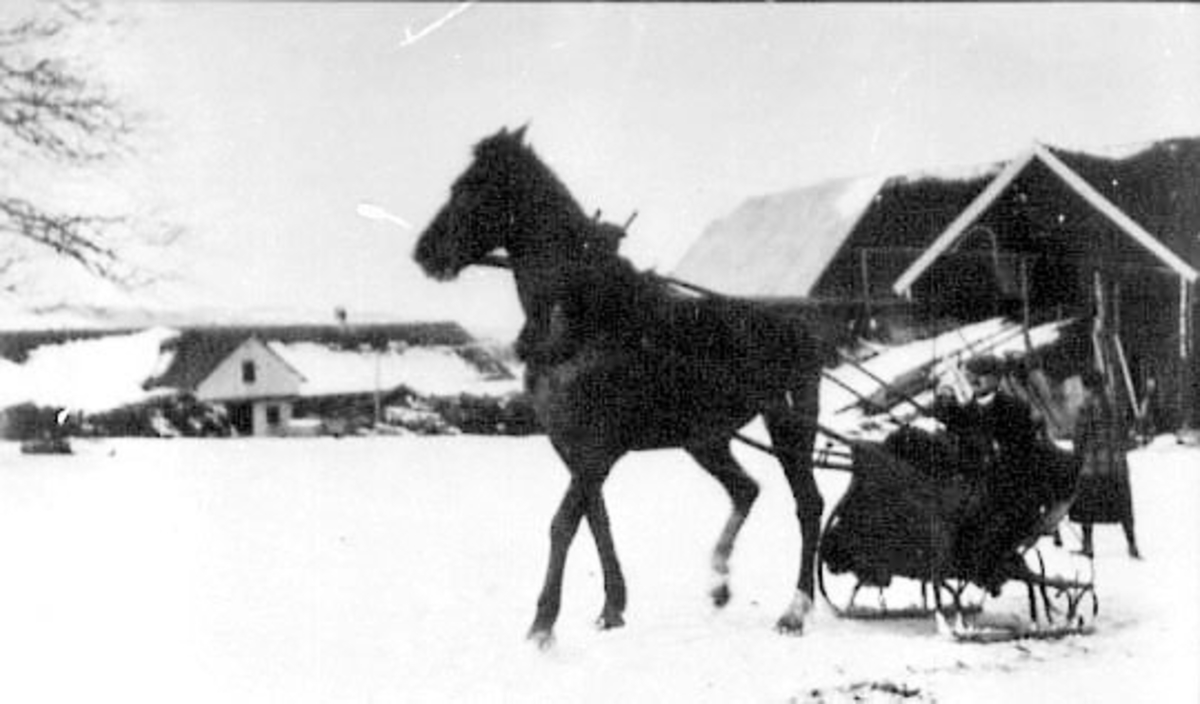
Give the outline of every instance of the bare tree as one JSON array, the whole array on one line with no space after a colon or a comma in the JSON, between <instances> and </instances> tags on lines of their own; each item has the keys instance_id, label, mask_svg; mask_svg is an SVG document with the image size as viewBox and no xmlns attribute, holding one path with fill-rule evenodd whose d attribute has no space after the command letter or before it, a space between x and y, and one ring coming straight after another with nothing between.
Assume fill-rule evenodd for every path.
<instances>
[{"instance_id":1,"label":"bare tree","mask_svg":"<svg viewBox=\"0 0 1200 704\"><path fill-rule=\"evenodd\" d=\"M49 257L74 263L92 275L125 287L140 285L154 279L150 271L126 255L131 244L166 244L179 235L176 227L132 213L113 213L94 207L81 210L78 204L64 204L50 194L25 187L27 180L19 170L54 173L54 178L71 179L132 155L133 136L140 117L114 94L110 87L61 49L72 31L87 25L106 21L102 6L94 2L61 2L35 5L30 15L0 27L0 287L12 289L22 266Z\"/></svg>"}]
</instances>

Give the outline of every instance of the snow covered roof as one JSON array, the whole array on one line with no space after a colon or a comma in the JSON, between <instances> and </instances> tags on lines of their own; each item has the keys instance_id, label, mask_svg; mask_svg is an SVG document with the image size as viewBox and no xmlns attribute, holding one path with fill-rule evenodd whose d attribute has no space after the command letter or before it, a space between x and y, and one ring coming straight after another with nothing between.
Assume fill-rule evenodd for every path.
<instances>
[{"instance_id":1,"label":"snow covered roof","mask_svg":"<svg viewBox=\"0 0 1200 704\"><path fill-rule=\"evenodd\" d=\"M348 350L310 342L283 343L271 342L270 348L305 377L299 390L302 397L372 393L375 389L390 390L403 386L424 396L444 396L465 393L496 395L521 390L520 381L514 378L494 379L449 347L392 347L382 350Z\"/></svg>"},{"instance_id":2,"label":"snow covered roof","mask_svg":"<svg viewBox=\"0 0 1200 704\"><path fill-rule=\"evenodd\" d=\"M819 278L850 234L882 184L883 178L866 177L825 182L814 186L749 200L728 216L710 225L679 263L674 272L681 279L730 295L784 297L809 295Z\"/></svg>"},{"instance_id":3,"label":"snow covered roof","mask_svg":"<svg viewBox=\"0 0 1200 704\"><path fill-rule=\"evenodd\" d=\"M51 344L32 349L22 365L0 358L0 409L28 402L44 406L61 407L88 412L97 412L143 401L155 394L143 388L144 382L156 374L169 359L162 355L163 346L179 335L177 331L164 328L154 328L140 332Z\"/></svg>"},{"instance_id":4,"label":"snow covered roof","mask_svg":"<svg viewBox=\"0 0 1200 704\"><path fill-rule=\"evenodd\" d=\"M451 323L409 323L405 324L375 324L347 326L326 325L222 326L189 328L173 343L174 361L151 385L193 390L233 351L252 336L268 342L288 344L310 342L330 347L355 348L362 346L381 349L397 344L418 346L433 345L456 346L470 343L473 339L459 325ZM301 375L307 376L303 369L296 369Z\"/></svg>"},{"instance_id":5,"label":"snow covered roof","mask_svg":"<svg viewBox=\"0 0 1200 704\"><path fill-rule=\"evenodd\" d=\"M215 328L180 330L159 327L135 332L116 332L98 337L92 332L73 338L58 330L48 338L32 332L15 343L20 361L0 357L0 409L27 402L93 413L142 402L156 396L181 390L192 391L230 354L256 334L240 328ZM330 326L279 328L279 338L266 338L266 347L303 377L299 393L304 396L370 393L378 387L389 391L402 385L422 395L501 395L521 389L519 380L509 374L497 373L497 360L467 359L458 344L408 345L403 338L456 343L471 338L457 325L406 325L360 326L340 338L352 347L331 343Z\"/></svg>"}]
</instances>

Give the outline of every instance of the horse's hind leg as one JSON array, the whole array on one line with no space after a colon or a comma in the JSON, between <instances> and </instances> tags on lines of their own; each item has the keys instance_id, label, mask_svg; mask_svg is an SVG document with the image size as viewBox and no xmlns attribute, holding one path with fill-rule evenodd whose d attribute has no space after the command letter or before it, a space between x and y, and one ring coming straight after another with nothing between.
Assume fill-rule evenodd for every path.
<instances>
[{"instance_id":1,"label":"horse's hind leg","mask_svg":"<svg viewBox=\"0 0 1200 704\"><path fill-rule=\"evenodd\" d=\"M782 632L798 634L803 631L805 616L813 608L815 564L824 504L812 470L812 454L817 428L818 386L815 380L804 390L794 395L789 393L786 399L768 409L764 416L777 455L783 468L794 498L802 542L797 589L794 599L777 623L777 629Z\"/></svg>"},{"instance_id":2,"label":"horse's hind leg","mask_svg":"<svg viewBox=\"0 0 1200 704\"><path fill-rule=\"evenodd\" d=\"M715 582L710 595L716 607L724 607L731 597L729 585L729 561L737 536L759 493L758 485L733 458L727 439L707 445L687 448L692 457L721 484L731 499L732 511L712 553L712 568L714 572Z\"/></svg>"}]
</instances>

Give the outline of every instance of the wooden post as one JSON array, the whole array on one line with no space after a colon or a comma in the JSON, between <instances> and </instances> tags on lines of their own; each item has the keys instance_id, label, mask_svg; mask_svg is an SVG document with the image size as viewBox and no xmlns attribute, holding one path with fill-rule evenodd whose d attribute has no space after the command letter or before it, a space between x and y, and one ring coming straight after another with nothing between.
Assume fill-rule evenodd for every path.
<instances>
[{"instance_id":1,"label":"wooden post","mask_svg":"<svg viewBox=\"0 0 1200 704\"><path fill-rule=\"evenodd\" d=\"M1108 331L1108 307L1105 294L1104 279L1101 271L1098 267L1093 273L1093 284L1095 304L1095 312L1093 318L1093 347L1096 368L1104 379L1104 392L1113 408L1116 408L1117 399L1115 377L1109 357Z\"/></svg>"},{"instance_id":2,"label":"wooden post","mask_svg":"<svg viewBox=\"0 0 1200 704\"><path fill-rule=\"evenodd\" d=\"M1113 333L1112 338L1113 344L1129 401L1135 419L1141 420L1139 406L1130 370L1120 337L1118 333Z\"/></svg>"},{"instance_id":3,"label":"wooden post","mask_svg":"<svg viewBox=\"0 0 1200 704\"><path fill-rule=\"evenodd\" d=\"M1024 324L1027 329L1030 325L1030 308L1029 293L1028 270L1028 258L1022 254L1019 259L1020 286L1023 309L1023 314Z\"/></svg>"},{"instance_id":4,"label":"wooden post","mask_svg":"<svg viewBox=\"0 0 1200 704\"><path fill-rule=\"evenodd\" d=\"M1177 396L1178 409L1180 414L1179 423L1182 428L1191 428L1194 410L1191 406L1196 400L1192 388L1193 381L1192 360L1194 351L1192 347L1192 321L1194 313L1194 297L1189 294L1189 285L1186 279L1180 275L1179 280L1179 365Z\"/></svg>"},{"instance_id":5,"label":"wooden post","mask_svg":"<svg viewBox=\"0 0 1200 704\"><path fill-rule=\"evenodd\" d=\"M859 250L860 266L860 271L865 319L864 322L866 332L870 332L872 316L873 315L870 297L870 288L869 269L867 257L868 250L865 248Z\"/></svg>"},{"instance_id":6,"label":"wooden post","mask_svg":"<svg viewBox=\"0 0 1200 704\"><path fill-rule=\"evenodd\" d=\"M1105 366L1102 339L1105 328L1104 321L1104 300L1102 284L1102 276L1098 269L1093 271L1093 315L1092 328L1094 363L1096 370L1105 373Z\"/></svg>"},{"instance_id":7,"label":"wooden post","mask_svg":"<svg viewBox=\"0 0 1200 704\"><path fill-rule=\"evenodd\" d=\"M1111 304L1112 316L1111 331L1113 335L1119 336L1122 331L1122 318L1121 314L1122 294L1120 278L1116 278L1112 286L1113 292Z\"/></svg>"},{"instance_id":8,"label":"wooden post","mask_svg":"<svg viewBox=\"0 0 1200 704\"><path fill-rule=\"evenodd\" d=\"M1025 344L1030 363L1034 361L1033 359L1034 351L1030 334L1031 320L1029 293L1028 270L1028 261L1026 256L1020 255L1018 261L1020 280L1020 290L1022 302L1023 326Z\"/></svg>"}]
</instances>

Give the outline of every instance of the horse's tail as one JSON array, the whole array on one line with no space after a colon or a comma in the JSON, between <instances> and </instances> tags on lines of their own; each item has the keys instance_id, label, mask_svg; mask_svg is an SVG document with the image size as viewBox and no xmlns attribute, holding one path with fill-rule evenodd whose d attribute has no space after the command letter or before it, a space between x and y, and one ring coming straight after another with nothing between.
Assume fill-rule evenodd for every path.
<instances>
[{"instance_id":1,"label":"horse's tail","mask_svg":"<svg viewBox=\"0 0 1200 704\"><path fill-rule=\"evenodd\" d=\"M781 347L782 357L779 361L782 383L788 393L794 397L811 398L810 404L815 403L827 354L823 341L816 337L807 326L800 321L785 318L780 321L783 327L782 336L787 342ZM817 409L813 407L811 411L815 419Z\"/></svg>"},{"instance_id":2,"label":"horse's tail","mask_svg":"<svg viewBox=\"0 0 1200 704\"><path fill-rule=\"evenodd\" d=\"M800 452L810 454L814 450L819 421L820 386L824 367L820 340L811 334L807 327L797 321L785 318L778 318L772 323L766 336L770 341L763 345L762 384L760 391L766 394L766 421L774 442L782 442Z\"/></svg>"}]
</instances>

